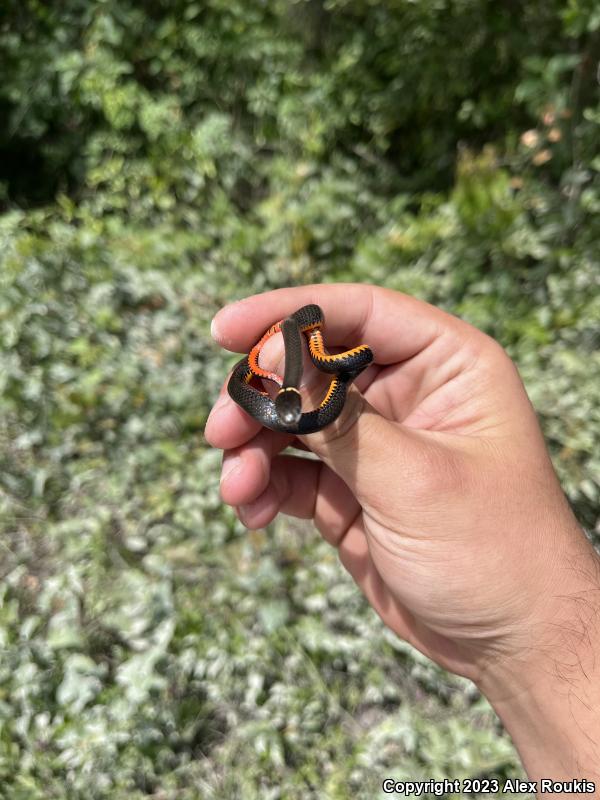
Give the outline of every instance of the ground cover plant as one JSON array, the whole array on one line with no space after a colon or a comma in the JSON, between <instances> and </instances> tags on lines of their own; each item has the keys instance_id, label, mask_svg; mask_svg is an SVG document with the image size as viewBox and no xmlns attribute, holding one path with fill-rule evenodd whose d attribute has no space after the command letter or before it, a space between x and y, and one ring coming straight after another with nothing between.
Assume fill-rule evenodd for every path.
<instances>
[{"instance_id":1,"label":"ground cover plant","mask_svg":"<svg viewBox=\"0 0 600 800\"><path fill-rule=\"evenodd\" d=\"M0 798L248 798L298 800L379 797L382 778L524 777L514 751L490 708L467 681L446 674L386 631L335 560L335 555L310 529L283 518L264 531L246 532L219 500L219 457L201 436L208 411L232 360L210 342L209 320L225 302L267 288L300 283L348 280L377 283L414 294L459 315L496 337L516 361L537 410L565 491L590 537L600 536L600 115L597 72L600 55L600 11L591 0L509 3L468 0L299 0L292 2L71 0L59 3L7 0L0 12L0 614Z\"/></svg>"}]
</instances>

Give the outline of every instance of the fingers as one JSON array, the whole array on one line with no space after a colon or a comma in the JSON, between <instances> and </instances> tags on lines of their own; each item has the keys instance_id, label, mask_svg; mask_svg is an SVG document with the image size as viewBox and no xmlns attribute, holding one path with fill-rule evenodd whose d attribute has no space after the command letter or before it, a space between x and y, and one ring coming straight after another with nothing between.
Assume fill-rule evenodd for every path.
<instances>
[{"instance_id":1,"label":"fingers","mask_svg":"<svg viewBox=\"0 0 600 800\"><path fill-rule=\"evenodd\" d=\"M223 461L220 489L222 499L230 505L238 506L256 498L266 489L269 483L271 470L271 462L274 456L287 447L293 437L289 435L276 433L262 428L257 435L242 445L225 451Z\"/></svg>"},{"instance_id":2,"label":"fingers","mask_svg":"<svg viewBox=\"0 0 600 800\"><path fill-rule=\"evenodd\" d=\"M227 385L230 376L228 375L221 389L218 397L210 412L205 426L204 437L211 446L221 449L226 450L236 447L242 443L250 440L262 429L261 424L250 416L228 396Z\"/></svg>"},{"instance_id":3,"label":"fingers","mask_svg":"<svg viewBox=\"0 0 600 800\"><path fill-rule=\"evenodd\" d=\"M360 502L367 509L389 510L389 498L394 497L401 485L406 498L421 477L430 471L433 461L428 451L429 443L418 438L417 434L383 418L372 409L355 387L351 387L346 404L338 420L319 433L299 438L331 468L322 471L320 462L294 458L289 463L296 465L292 473L285 458L275 456L295 440L293 436L263 429L249 441L227 451L224 456L221 492L224 502L241 508L240 517L249 527L260 527L269 523L279 511L306 518L314 517L316 525L333 544L338 531L347 523L347 509L352 508L357 514ZM325 520L321 529L320 517Z\"/></svg>"},{"instance_id":4,"label":"fingers","mask_svg":"<svg viewBox=\"0 0 600 800\"><path fill-rule=\"evenodd\" d=\"M414 618L396 599L392 598L371 558L362 520L361 508L348 488L339 477L320 462L289 456L278 456L274 459L271 478L265 490L253 501L238 508L240 518L248 528L260 528L270 523L279 512L302 518L313 518L316 528L331 545L337 548L342 563L387 625L408 641L412 641L414 637Z\"/></svg>"},{"instance_id":5,"label":"fingers","mask_svg":"<svg viewBox=\"0 0 600 800\"><path fill-rule=\"evenodd\" d=\"M298 437L337 474L356 496L359 502L371 503L380 501L382 496L392 497L396 490L398 480L424 468L420 466L422 445L413 438L410 432L380 415L367 401L356 385L350 385L345 404L338 418L320 432ZM303 408L315 408L322 399L329 379L310 365L306 365L302 390ZM279 347L264 347L264 368L277 370L276 365L283 355Z\"/></svg>"},{"instance_id":6,"label":"fingers","mask_svg":"<svg viewBox=\"0 0 600 800\"><path fill-rule=\"evenodd\" d=\"M364 509L385 508L391 498L396 496L400 485L408 485L414 473L423 471L426 458L423 450L427 443L418 440L411 431L381 416L355 387L350 386L345 405L338 419L322 430L307 437L300 437L306 440L312 451L322 459L348 486Z\"/></svg>"},{"instance_id":7,"label":"fingers","mask_svg":"<svg viewBox=\"0 0 600 800\"><path fill-rule=\"evenodd\" d=\"M309 303L318 303L323 310L325 318L325 345L354 345L366 343L373 349L376 362L382 364L392 363L411 358L427 346L444 330L471 329L467 324L433 306L398 292L364 284L317 284L306 286L280 289L253 296L226 306L215 315L212 326L213 337L220 345L237 352L246 352L273 322Z\"/></svg>"},{"instance_id":8,"label":"fingers","mask_svg":"<svg viewBox=\"0 0 600 800\"><path fill-rule=\"evenodd\" d=\"M422 451L422 443L400 426L382 417L365 399L356 386L350 386L343 410L338 419L320 432L299 438L331 468L355 494L358 501L372 508L386 501L382 498L393 496L399 481L407 483L412 474L425 471L427 462ZM255 503L262 492L269 492L261 501L260 515L255 507L251 525L256 525L268 517L281 498L269 483L270 460L293 440L293 436L264 430L253 437L255 421L240 419L237 408L221 407L214 410L206 427L206 438L213 445L227 449L223 470L222 496L225 501L236 506L247 504L249 497ZM306 370L302 391L304 408L313 408L321 401L328 379L312 366ZM273 337L264 347L262 366L276 372L283 357L282 343Z\"/></svg>"},{"instance_id":9,"label":"fingers","mask_svg":"<svg viewBox=\"0 0 600 800\"><path fill-rule=\"evenodd\" d=\"M246 413L229 397L227 391L228 375L207 420L204 433L205 439L211 446L225 450L239 447L254 437L263 427ZM305 409L312 408L320 402L330 378L323 375L316 370L305 351L303 351L303 377L300 389L310 388L312 399L306 399ZM284 350L281 336L277 335L267 342L261 354L261 365L282 375L284 362ZM379 367L372 365L356 379L356 385L364 392L379 372ZM296 437L286 434L286 446ZM276 437L284 436L283 434L271 433ZM265 381L265 388L269 389L269 385ZM305 442L302 446L307 449Z\"/></svg>"},{"instance_id":10,"label":"fingers","mask_svg":"<svg viewBox=\"0 0 600 800\"><path fill-rule=\"evenodd\" d=\"M300 518L313 518L315 526L326 540L339 550L340 560L378 612L390 626L407 639L410 635L408 620L399 615L399 606L390 597L371 559L362 521L361 508L348 488L339 477L320 462L285 455L275 457L267 486L258 496L237 508L240 518L248 528L260 528L270 523L279 512Z\"/></svg>"},{"instance_id":11,"label":"fingers","mask_svg":"<svg viewBox=\"0 0 600 800\"><path fill-rule=\"evenodd\" d=\"M363 284L336 284L332 285L318 285L277 290L248 298L221 309L213 321L214 335L218 342L231 349L247 352L270 324L307 303L318 302L325 312L325 343L332 348L366 343L373 347L376 363L395 365L387 368L374 364L358 378L356 385L364 392L381 369L395 369L394 379L382 385L369 401L386 417L400 421L408 415L417 399L430 393L446 376L453 363L451 357L458 350L456 340L478 332L470 326L430 305L399 293ZM223 401L214 408L207 421L205 436L211 445L225 449L237 447L255 435L260 426L231 401L223 388ZM284 348L279 335L269 341L261 354L261 364L272 346L277 347L277 357L269 362L280 372ZM398 392L398 369L407 390Z\"/></svg>"},{"instance_id":12,"label":"fingers","mask_svg":"<svg viewBox=\"0 0 600 800\"><path fill-rule=\"evenodd\" d=\"M447 347L446 331L459 338L469 326L431 306L398 293L359 284L313 286L279 290L250 298L222 309L214 320L216 338L230 349L247 350L273 321L310 302L320 302L326 315L327 339L331 345L367 343L373 347L379 362L424 361L415 357L443 338ZM365 398L355 386L351 386L341 416L323 431L299 438L339 476L364 506L380 504L396 493L399 480L408 483L413 475L424 473L431 462L426 451L426 442L413 431L383 417ZM235 505L248 505L248 497L255 504L264 496L254 508L255 518L266 519L282 498L283 489L270 479L269 461L295 438L267 431L256 435L261 426L232 403L223 390L206 426L205 435L210 444L228 450L224 466L224 500ZM303 395L309 395L303 408L314 408L323 397L323 376L314 369L305 372ZM261 353L261 365L281 372L273 365L283 362L283 345L278 335L267 342ZM397 402L398 391L389 391L390 396ZM361 378L368 385L367 370Z\"/></svg>"},{"instance_id":13,"label":"fingers","mask_svg":"<svg viewBox=\"0 0 600 800\"><path fill-rule=\"evenodd\" d=\"M255 528L263 527L273 520L278 513L314 520L315 525L327 541L336 547L361 508L349 489L340 478L320 462L293 456L281 455L275 457L264 490L244 500L238 507L239 517L248 527Z\"/></svg>"}]
</instances>

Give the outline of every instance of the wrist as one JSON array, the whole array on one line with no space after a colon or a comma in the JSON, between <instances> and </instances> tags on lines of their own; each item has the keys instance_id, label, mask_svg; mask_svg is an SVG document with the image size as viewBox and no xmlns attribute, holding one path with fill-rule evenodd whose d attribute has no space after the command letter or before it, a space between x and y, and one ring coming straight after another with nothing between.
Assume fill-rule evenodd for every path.
<instances>
[{"instance_id":1,"label":"wrist","mask_svg":"<svg viewBox=\"0 0 600 800\"><path fill-rule=\"evenodd\" d=\"M587 778L594 781L600 797L600 559L580 529L576 538L567 539L572 545L557 560L550 589L521 631L521 646L509 654L499 654L493 662L489 662L476 684L493 706L515 744L530 778L564 780Z\"/></svg>"}]
</instances>

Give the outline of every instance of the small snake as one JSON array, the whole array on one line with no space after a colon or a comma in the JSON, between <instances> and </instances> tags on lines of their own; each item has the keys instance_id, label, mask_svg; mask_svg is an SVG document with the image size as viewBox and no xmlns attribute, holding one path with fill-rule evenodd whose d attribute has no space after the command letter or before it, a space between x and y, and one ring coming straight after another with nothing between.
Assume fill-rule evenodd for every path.
<instances>
[{"instance_id":1,"label":"small snake","mask_svg":"<svg viewBox=\"0 0 600 800\"><path fill-rule=\"evenodd\" d=\"M321 330L324 320L323 312L318 305L312 304L302 307L291 315L271 326L254 346L248 355L241 359L234 368L227 387L230 396L250 415L270 430L300 434L307 434L319 431L335 420L343 409L349 384L373 361L373 354L369 346L364 344L336 355L330 355L325 351ZM302 373L302 331L307 337L310 357L315 366L320 370L334 375L319 406L312 411L302 413L300 392L298 388ZM285 349L285 370L283 378L260 367L258 362L259 354L265 342L278 332L282 332ZM267 393L250 385L253 378L262 378L276 383L280 387L274 401Z\"/></svg>"}]
</instances>

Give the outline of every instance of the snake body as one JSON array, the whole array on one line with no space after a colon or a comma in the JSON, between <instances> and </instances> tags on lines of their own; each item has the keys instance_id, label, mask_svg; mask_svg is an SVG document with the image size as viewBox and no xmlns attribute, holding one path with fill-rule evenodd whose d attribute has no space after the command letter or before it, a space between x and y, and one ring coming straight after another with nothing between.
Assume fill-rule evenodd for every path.
<instances>
[{"instance_id":1,"label":"snake body","mask_svg":"<svg viewBox=\"0 0 600 800\"><path fill-rule=\"evenodd\" d=\"M271 430L303 435L319 431L335 420L343 409L349 384L373 361L373 354L369 346L364 344L336 355L328 354L325 349L321 330L324 320L323 312L318 305L311 304L302 307L288 317L277 322L268 329L247 355L236 364L228 383L228 391L233 400L249 414ZM302 374L302 332L307 337L309 354L314 365L323 372L333 373L333 377L321 402L315 410L302 413L299 386ZM285 349L285 371L283 377L259 367L259 354L266 341L278 332L282 332ZM274 401L266 392L255 388L250 384L255 377L275 382L280 388Z\"/></svg>"}]
</instances>

